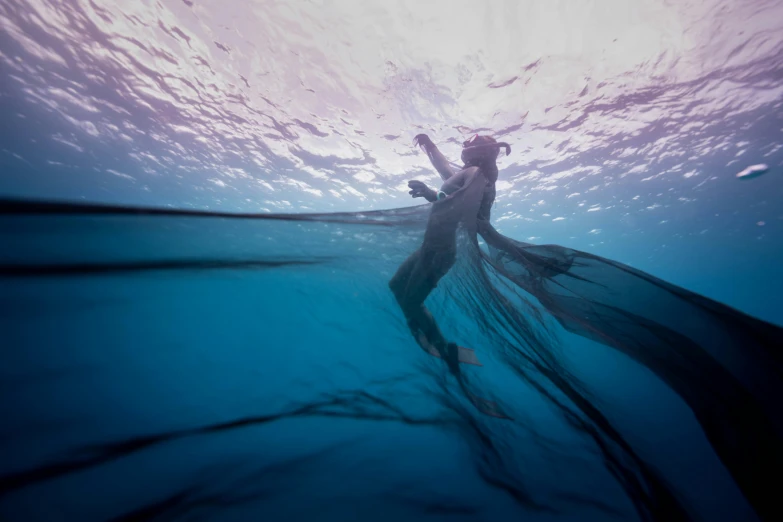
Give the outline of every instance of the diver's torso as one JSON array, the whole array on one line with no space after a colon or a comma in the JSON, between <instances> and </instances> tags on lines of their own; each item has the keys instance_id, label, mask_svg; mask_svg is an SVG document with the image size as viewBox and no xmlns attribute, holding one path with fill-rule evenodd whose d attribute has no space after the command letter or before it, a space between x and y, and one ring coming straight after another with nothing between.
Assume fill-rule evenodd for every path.
<instances>
[{"instance_id":1,"label":"diver's torso","mask_svg":"<svg viewBox=\"0 0 783 522\"><path fill-rule=\"evenodd\" d=\"M495 183L489 181L482 171L476 167L469 167L459 172L450 178L442 185L441 189L448 197L433 204L427 228L422 246L423 250L444 251L453 251L456 247L456 232L458 225L466 219L472 220L489 221L492 207L496 196Z\"/></svg>"},{"instance_id":2,"label":"diver's torso","mask_svg":"<svg viewBox=\"0 0 783 522\"><path fill-rule=\"evenodd\" d=\"M496 196L495 182L490 183L488 182L484 190L484 194L478 214L478 220L490 221L491 210Z\"/></svg>"}]
</instances>

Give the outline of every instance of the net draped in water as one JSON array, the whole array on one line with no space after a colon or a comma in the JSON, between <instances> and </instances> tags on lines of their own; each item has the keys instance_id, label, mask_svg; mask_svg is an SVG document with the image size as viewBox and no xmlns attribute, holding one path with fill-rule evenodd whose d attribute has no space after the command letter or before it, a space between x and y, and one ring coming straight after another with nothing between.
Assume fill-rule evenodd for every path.
<instances>
[{"instance_id":1,"label":"net draped in water","mask_svg":"<svg viewBox=\"0 0 783 522\"><path fill-rule=\"evenodd\" d=\"M783 415L779 398L783 397L780 349L783 344L783 329L616 262L601 257L555 245L533 245L502 236L488 223L465 219L456 293L495 353L516 376L541 394L577 432L590 440L634 504L639 518L653 520L697 519L651 462L646 462L564 364L550 343L550 335L535 303L569 331L619 351L649 369L687 404L697 419L714 450L761 520L777 520L783 514L768 476L775 476L783 463L780 447ZM384 227L420 235L426 226L431 206L358 213L283 215L251 215L4 201L0 206L5 223L28 216L64 215L79 216L181 216L333 223L361 227ZM209 259L169 260L76 259L71 261L15 259L6 252L0 272L3 277L80 276L98 272L235 267L271 267L323 261L309 254L282 259L213 257ZM443 385L441 398L458 414L460 430L471 435L480 454L479 467L485 480L504 490L522 504L538 507L537 500L525 490L523 472L513 468L509 446L491 423L460 403ZM110 444L84 456L0 477L0 495L190 433L164 433ZM282 417L317 414L402 419L406 422L424 422L405 413L382 396L338 395L278 415ZM464 387L506 403L514 401L487 383L465 378ZM237 423L269 422L275 415L195 428L195 432L228 430ZM470 184L450 201L450 212L458 213L470 191ZM486 249L479 249L476 234L486 242ZM440 418L431 422L452 422Z\"/></svg>"}]
</instances>

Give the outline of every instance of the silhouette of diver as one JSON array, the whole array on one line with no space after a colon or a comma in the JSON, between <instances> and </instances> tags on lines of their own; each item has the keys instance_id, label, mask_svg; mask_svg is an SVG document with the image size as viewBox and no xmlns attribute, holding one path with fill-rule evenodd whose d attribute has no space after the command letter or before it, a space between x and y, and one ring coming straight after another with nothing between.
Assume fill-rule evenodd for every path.
<instances>
[{"instance_id":1,"label":"silhouette of diver","mask_svg":"<svg viewBox=\"0 0 783 522\"><path fill-rule=\"evenodd\" d=\"M480 365L472 351L447 341L424 302L443 276L447 274L456 261L456 231L461 222L474 237L480 221L489 221L491 208L495 198L495 184L498 174L496 162L501 147L510 153L510 145L499 143L491 137L477 135L463 143L461 158L465 166L457 173L427 135L419 133L413 141L425 151L444 182L437 192L416 179L408 183L412 198L423 197L433 204L422 245L399 268L389 284L405 316L412 335L424 350L443 359L454 376L460 378L459 362ZM503 417L490 402L470 396L472 401L483 413Z\"/></svg>"}]
</instances>

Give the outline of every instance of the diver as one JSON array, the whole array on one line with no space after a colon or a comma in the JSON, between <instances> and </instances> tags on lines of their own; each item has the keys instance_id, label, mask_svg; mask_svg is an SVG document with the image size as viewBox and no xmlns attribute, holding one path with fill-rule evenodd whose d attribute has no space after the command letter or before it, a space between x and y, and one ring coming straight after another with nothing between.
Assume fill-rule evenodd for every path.
<instances>
[{"instance_id":1,"label":"diver","mask_svg":"<svg viewBox=\"0 0 783 522\"><path fill-rule=\"evenodd\" d=\"M491 137L477 135L464 142L461 157L464 165L457 173L427 135L419 133L413 141L425 151L444 182L439 191L429 188L422 181L413 180L408 183L411 196L415 198L422 197L433 204L424 238L421 247L405 260L390 281L389 286L404 314L412 334L420 346L429 353L445 360L451 373L459 378L459 362L479 365L473 351L448 341L439 328L424 302L443 276L447 274L456 261L457 241L456 234L458 225L462 223L474 237L481 221L489 221L491 208L495 198L495 183L498 176L497 159L501 148L505 148L506 154L510 154L510 146L505 143L499 143Z\"/></svg>"}]
</instances>

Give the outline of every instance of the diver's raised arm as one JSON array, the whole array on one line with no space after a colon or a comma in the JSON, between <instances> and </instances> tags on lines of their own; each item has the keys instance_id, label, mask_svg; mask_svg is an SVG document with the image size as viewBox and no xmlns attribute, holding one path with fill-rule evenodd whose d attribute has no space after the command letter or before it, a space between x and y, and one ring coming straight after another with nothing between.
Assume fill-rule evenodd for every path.
<instances>
[{"instance_id":1,"label":"diver's raised arm","mask_svg":"<svg viewBox=\"0 0 783 522\"><path fill-rule=\"evenodd\" d=\"M448 161L426 134L420 134L414 137L414 144L422 148L427 154L432 164L439 174L444 182L453 176L454 172Z\"/></svg>"}]
</instances>

